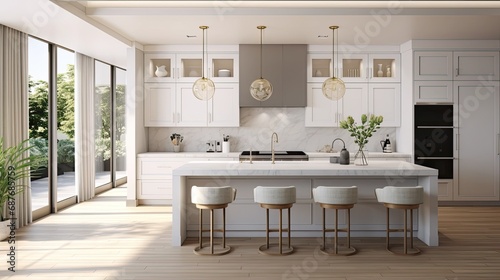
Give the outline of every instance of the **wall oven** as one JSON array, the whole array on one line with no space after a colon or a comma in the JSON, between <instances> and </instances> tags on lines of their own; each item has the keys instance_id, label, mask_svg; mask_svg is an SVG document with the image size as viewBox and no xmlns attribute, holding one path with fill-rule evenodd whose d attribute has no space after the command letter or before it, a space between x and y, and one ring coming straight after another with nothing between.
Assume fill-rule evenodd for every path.
<instances>
[{"instance_id":1,"label":"wall oven","mask_svg":"<svg viewBox=\"0 0 500 280\"><path fill-rule=\"evenodd\" d=\"M415 105L414 116L415 133L414 150L414 160L416 164L438 169L439 172L438 179L453 179L454 155L454 138L453 115L453 105Z\"/></svg>"}]
</instances>

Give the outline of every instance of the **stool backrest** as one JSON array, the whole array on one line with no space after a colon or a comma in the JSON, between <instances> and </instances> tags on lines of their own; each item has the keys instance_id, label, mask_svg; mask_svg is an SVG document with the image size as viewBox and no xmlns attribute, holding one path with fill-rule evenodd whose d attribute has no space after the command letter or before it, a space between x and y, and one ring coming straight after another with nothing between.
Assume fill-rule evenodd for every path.
<instances>
[{"instance_id":1,"label":"stool backrest","mask_svg":"<svg viewBox=\"0 0 500 280\"><path fill-rule=\"evenodd\" d=\"M342 205L353 204L357 203L358 191L357 186L346 187L324 186L319 186L313 189L313 193L314 201L318 203L322 203L336 205Z\"/></svg>"},{"instance_id":2,"label":"stool backrest","mask_svg":"<svg viewBox=\"0 0 500 280\"><path fill-rule=\"evenodd\" d=\"M378 201L383 203L400 204L412 205L417 204L423 204L423 187L419 186L413 187L403 187L387 186L383 188L378 188L375 190L376 196Z\"/></svg>"},{"instance_id":3,"label":"stool backrest","mask_svg":"<svg viewBox=\"0 0 500 280\"><path fill-rule=\"evenodd\" d=\"M225 204L230 203L234 201L236 197L236 189L229 186L213 187L205 187L193 186L191 189L191 201L193 204L212 205Z\"/></svg>"},{"instance_id":4,"label":"stool backrest","mask_svg":"<svg viewBox=\"0 0 500 280\"><path fill-rule=\"evenodd\" d=\"M254 200L256 203L267 204L288 204L296 202L296 190L295 186L276 187L266 186L259 186L254 189Z\"/></svg>"}]
</instances>

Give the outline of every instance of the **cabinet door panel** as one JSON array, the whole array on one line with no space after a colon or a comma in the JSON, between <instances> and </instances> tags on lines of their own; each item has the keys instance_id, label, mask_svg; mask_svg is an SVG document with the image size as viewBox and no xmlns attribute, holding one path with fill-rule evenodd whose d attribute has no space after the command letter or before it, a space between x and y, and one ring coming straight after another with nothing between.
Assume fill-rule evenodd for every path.
<instances>
[{"instance_id":1,"label":"cabinet door panel","mask_svg":"<svg viewBox=\"0 0 500 280\"><path fill-rule=\"evenodd\" d=\"M384 119L381 126L388 127L393 127L400 126L400 86L399 82L394 84L370 84L369 89L369 113L376 115L382 115Z\"/></svg>"},{"instance_id":2,"label":"cabinet door panel","mask_svg":"<svg viewBox=\"0 0 500 280\"><path fill-rule=\"evenodd\" d=\"M306 115L305 124L306 127L333 127L338 126L338 122L339 116L337 108L337 101L333 101L328 99L323 95L322 90L322 83L314 83L308 84L307 97L307 106L305 112Z\"/></svg>"},{"instance_id":3,"label":"cabinet door panel","mask_svg":"<svg viewBox=\"0 0 500 280\"><path fill-rule=\"evenodd\" d=\"M499 52L455 52L454 54L455 80L470 80L474 81L479 80L499 80Z\"/></svg>"},{"instance_id":4,"label":"cabinet door panel","mask_svg":"<svg viewBox=\"0 0 500 280\"><path fill-rule=\"evenodd\" d=\"M144 104L145 120L145 126L175 126L175 120L174 116L175 112L175 88L174 84L145 84L145 100Z\"/></svg>"},{"instance_id":5,"label":"cabinet door panel","mask_svg":"<svg viewBox=\"0 0 500 280\"><path fill-rule=\"evenodd\" d=\"M178 113L177 126L206 126L207 122L207 101L197 99L194 95L192 89L192 84L178 84L177 87L177 97L176 95Z\"/></svg>"},{"instance_id":6,"label":"cabinet door panel","mask_svg":"<svg viewBox=\"0 0 500 280\"><path fill-rule=\"evenodd\" d=\"M216 90L213 98L208 102L209 106L208 126L223 127L235 127L239 126L239 95L238 84L229 84L218 83L216 86Z\"/></svg>"},{"instance_id":7,"label":"cabinet door panel","mask_svg":"<svg viewBox=\"0 0 500 280\"><path fill-rule=\"evenodd\" d=\"M417 104L419 102L432 103L453 103L453 90L452 81L414 81L414 100Z\"/></svg>"},{"instance_id":8,"label":"cabinet door panel","mask_svg":"<svg viewBox=\"0 0 500 280\"><path fill-rule=\"evenodd\" d=\"M359 84L346 84L346 92L343 98L339 100L339 104L342 108L338 110L341 112L341 120L345 119L349 116L352 116L354 119L359 121L362 114L368 114L368 86L364 82Z\"/></svg>"},{"instance_id":9,"label":"cabinet door panel","mask_svg":"<svg viewBox=\"0 0 500 280\"><path fill-rule=\"evenodd\" d=\"M425 51L421 52L415 52L414 57L414 80L453 80L452 66L453 68L453 59L452 52L428 52Z\"/></svg>"},{"instance_id":10,"label":"cabinet door panel","mask_svg":"<svg viewBox=\"0 0 500 280\"><path fill-rule=\"evenodd\" d=\"M282 105L286 107L302 107L306 105L307 77L307 71L306 67L299 67L299 65L307 66L307 45L283 45L283 64L282 68L283 74L282 82L283 86L283 92Z\"/></svg>"},{"instance_id":11,"label":"cabinet door panel","mask_svg":"<svg viewBox=\"0 0 500 280\"><path fill-rule=\"evenodd\" d=\"M498 177L499 172L498 147L499 116L498 111L499 104L498 93L498 82L457 82L455 86L455 91L457 103L455 106L455 111L457 115L459 128L458 143L458 185L455 189L454 196L455 200L499 200L499 184Z\"/></svg>"}]
</instances>

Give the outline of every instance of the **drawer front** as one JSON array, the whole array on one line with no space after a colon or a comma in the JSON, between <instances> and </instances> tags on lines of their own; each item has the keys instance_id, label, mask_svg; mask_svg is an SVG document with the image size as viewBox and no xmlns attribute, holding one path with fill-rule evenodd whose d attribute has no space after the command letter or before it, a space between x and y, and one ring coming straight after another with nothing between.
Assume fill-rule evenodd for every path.
<instances>
[{"instance_id":1,"label":"drawer front","mask_svg":"<svg viewBox=\"0 0 500 280\"><path fill-rule=\"evenodd\" d=\"M137 180L138 192L138 199L172 199L172 180Z\"/></svg>"},{"instance_id":2,"label":"drawer front","mask_svg":"<svg viewBox=\"0 0 500 280\"><path fill-rule=\"evenodd\" d=\"M158 159L140 159L138 163L138 179L171 179L172 170L186 163L185 161L169 161Z\"/></svg>"}]
</instances>

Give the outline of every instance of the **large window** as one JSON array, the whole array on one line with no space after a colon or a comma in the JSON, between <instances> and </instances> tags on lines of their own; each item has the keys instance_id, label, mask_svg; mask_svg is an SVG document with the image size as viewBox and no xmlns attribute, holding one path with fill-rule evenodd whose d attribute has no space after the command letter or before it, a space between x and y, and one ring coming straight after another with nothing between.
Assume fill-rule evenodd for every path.
<instances>
[{"instance_id":1,"label":"large window","mask_svg":"<svg viewBox=\"0 0 500 280\"><path fill-rule=\"evenodd\" d=\"M29 132L31 144L35 147L31 152L44 155L48 159L44 167L37 171L39 176L32 179L32 206L35 219L62 208L76 202L77 191L75 181L75 163L78 159L75 155L75 120L79 120L75 113L75 56L74 52L30 36L28 58L29 70ZM96 61L95 68L95 105L93 113L95 117L96 187L116 185L116 180L121 179L119 183L126 183L125 150L125 89L126 71L104 63Z\"/></svg>"}]
</instances>

